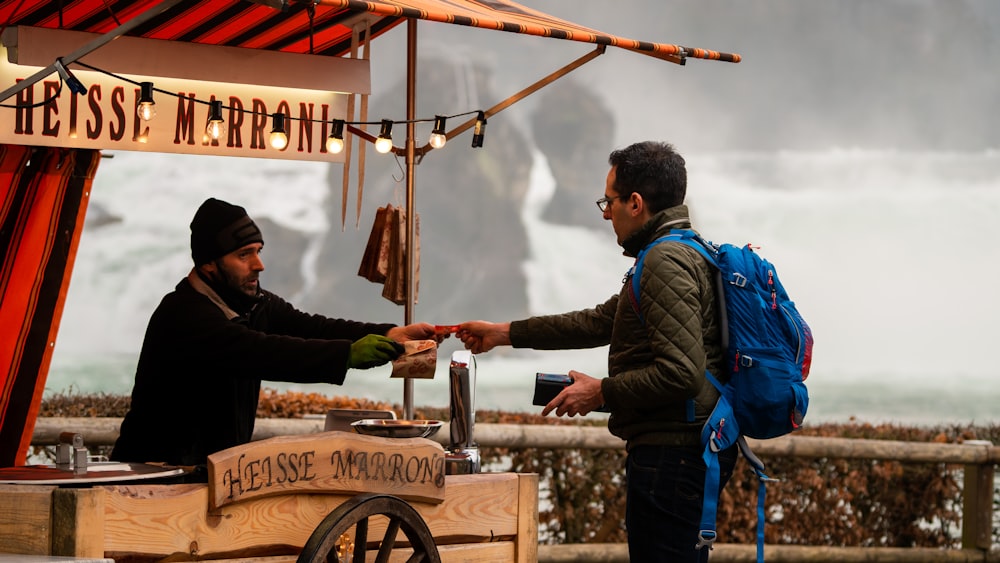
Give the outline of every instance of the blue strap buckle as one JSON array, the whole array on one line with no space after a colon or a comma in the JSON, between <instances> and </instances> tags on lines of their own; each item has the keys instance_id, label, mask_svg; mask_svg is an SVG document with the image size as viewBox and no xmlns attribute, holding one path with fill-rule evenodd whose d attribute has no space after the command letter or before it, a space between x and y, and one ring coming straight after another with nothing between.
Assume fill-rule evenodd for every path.
<instances>
[{"instance_id":1,"label":"blue strap buckle","mask_svg":"<svg viewBox=\"0 0 1000 563\"><path fill-rule=\"evenodd\" d=\"M698 536L698 541L695 546L696 551L707 546L709 550L713 550L713 545L716 540L716 533L711 530L700 530Z\"/></svg>"}]
</instances>

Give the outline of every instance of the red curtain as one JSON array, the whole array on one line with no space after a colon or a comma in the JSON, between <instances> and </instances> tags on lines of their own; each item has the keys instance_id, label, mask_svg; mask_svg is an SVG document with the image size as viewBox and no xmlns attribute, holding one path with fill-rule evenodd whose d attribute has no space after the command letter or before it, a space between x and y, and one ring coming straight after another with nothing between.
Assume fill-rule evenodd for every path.
<instances>
[{"instance_id":1,"label":"red curtain","mask_svg":"<svg viewBox=\"0 0 1000 563\"><path fill-rule=\"evenodd\" d=\"M0 145L0 280L0 392L0 467L8 467L25 463L42 397L88 202L92 183L100 157L99 151L91 150Z\"/></svg>"}]
</instances>

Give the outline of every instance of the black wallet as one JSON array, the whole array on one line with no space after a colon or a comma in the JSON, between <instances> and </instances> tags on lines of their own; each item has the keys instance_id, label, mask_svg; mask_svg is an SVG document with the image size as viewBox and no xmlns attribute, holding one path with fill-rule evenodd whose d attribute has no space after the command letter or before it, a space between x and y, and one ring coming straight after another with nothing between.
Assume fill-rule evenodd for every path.
<instances>
[{"instance_id":1,"label":"black wallet","mask_svg":"<svg viewBox=\"0 0 1000 563\"><path fill-rule=\"evenodd\" d=\"M570 385L573 381L571 377L565 374L536 373L536 377L532 404L538 406L545 406L553 399L566 387Z\"/></svg>"}]
</instances>

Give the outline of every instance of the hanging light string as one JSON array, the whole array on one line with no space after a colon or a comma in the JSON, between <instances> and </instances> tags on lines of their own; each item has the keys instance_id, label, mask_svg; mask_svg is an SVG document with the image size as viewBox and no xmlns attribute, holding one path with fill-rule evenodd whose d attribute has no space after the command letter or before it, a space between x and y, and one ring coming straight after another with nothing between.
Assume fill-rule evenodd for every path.
<instances>
[{"instance_id":1,"label":"hanging light string","mask_svg":"<svg viewBox=\"0 0 1000 563\"><path fill-rule=\"evenodd\" d=\"M63 89L64 84L61 75L59 85L55 92L47 98L41 101L29 104L22 104L18 103L12 104L0 103L0 108L19 109L28 109L41 107L54 101L59 97Z\"/></svg>"},{"instance_id":2,"label":"hanging light string","mask_svg":"<svg viewBox=\"0 0 1000 563\"><path fill-rule=\"evenodd\" d=\"M326 149L335 155L344 149L343 135L346 130L374 144L379 153L400 153L401 149L394 147L391 136L392 127L396 124L434 123L427 146L417 150L421 157L430 150L442 148L450 137L468 127L460 126L449 134L446 130L447 120L476 114L472 148L482 148L487 119L484 110L473 110L449 115L436 115L432 118L421 118L408 120L350 121L339 119L331 119L331 132L326 141ZM206 134L215 140L224 135L225 127L221 111L234 109L213 98L208 101L182 95L155 87L152 82L134 80L77 60L74 64L141 88L136 115L145 120L151 120L156 114L153 92L210 106ZM322 120L297 118L281 112L267 113L238 108L242 114L269 117L272 121L272 128L269 140L274 149L283 150L288 144L288 121L321 123ZM357 126L380 126L380 132L377 137ZM58 90L55 95L33 107L52 101L59 94ZM79 81L66 69L69 80ZM62 88L63 75L60 71L60 92Z\"/></svg>"}]
</instances>

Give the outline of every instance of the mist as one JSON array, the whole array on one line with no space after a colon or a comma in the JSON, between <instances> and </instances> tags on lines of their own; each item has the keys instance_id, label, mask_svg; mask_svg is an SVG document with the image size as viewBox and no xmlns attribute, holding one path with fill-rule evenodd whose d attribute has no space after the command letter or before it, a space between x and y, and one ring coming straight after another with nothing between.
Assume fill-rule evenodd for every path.
<instances>
[{"instance_id":1,"label":"mist","mask_svg":"<svg viewBox=\"0 0 1000 563\"><path fill-rule=\"evenodd\" d=\"M740 64L691 59L683 66L616 48L491 118L483 149L471 149L467 132L427 155L416 168L416 208L421 217L421 279L415 320L449 324L475 318L503 320L590 307L616 292L629 263L593 203L603 192L609 150L648 139L672 142L688 161L689 201L696 227L711 240L760 244L813 329L817 341L810 385L813 417L842 420L851 416L916 420L995 419L1000 390L989 353L1000 303L989 298L997 271L987 253L1000 235L1000 117L992 107L1000 94L992 62L1000 55L1000 3L989 1L884 0L700 2L548 0L523 4L582 25L628 38L738 53ZM267 269L261 282L304 310L345 318L400 323L404 309L381 297L381 287L356 276L376 207L404 200L401 162L368 150L364 194L357 194L355 164L343 223L339 164L120 153L100 165L48 385L128 393L146 321L159 300L190 268L187 224L202 199L216 196L245 206L265 232ZM488 108L595 48L588 44L419 21L417 115L422 118ZM555 354L504 351L481 357L481 385L504 385L479 393L495 407L525 406L534 372L577 370L606 375L606 357L599 352ZM406 25L372 41L372 87L368 120L405 118ZM399 385L369 375L349 378L342 392L399 401ZM445 404L448 393L418 388L418 404ZM458 344L447 340L438 357L445 358ZM570 124L552 117L566 107Z\"/></svg>"},{"instance_id":2,"label":"mist","mask_svg":"<svg viewBox=\"0 0 1000 563\"><path fill-rule=\"evenodd\" d=\"M525 5L596 30L634 39L741 54L739 64L692 59L683 67L615 47L570 75L573 82L595 90L615 114L614 146L646 139L668 140L684 151L870 148L973 150L1000 146L1000 113L992 109L1000 93L1000 83L991 63L1000 55L1000 5L990 0L838 0L660 1L528 0ZM592 45L421 21L418 27L418 50L423 58L439 55L491 65L497 91L507 96L587 52ZM373 89L386 93L405 72L405 26L400 26L372 43ZM373 114L397 115L405 108L401 91L386 107L372 107ZM525 120L539 96L534 94L507 111ZM433 108L434 100L420 99L418 107ZM560 80L545 89L565 87ZM479 100L484 106L496 100ZM506 111L501 119L513 119Z\"/></svg>"}]
</instances>

